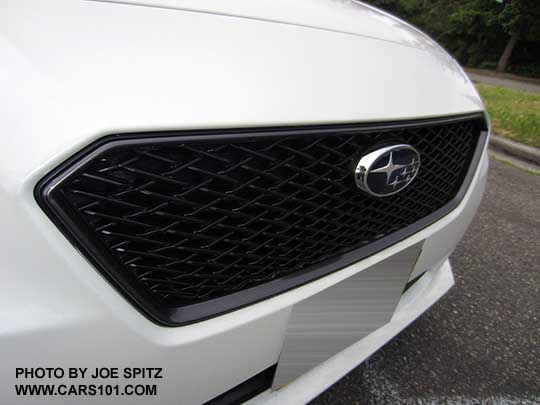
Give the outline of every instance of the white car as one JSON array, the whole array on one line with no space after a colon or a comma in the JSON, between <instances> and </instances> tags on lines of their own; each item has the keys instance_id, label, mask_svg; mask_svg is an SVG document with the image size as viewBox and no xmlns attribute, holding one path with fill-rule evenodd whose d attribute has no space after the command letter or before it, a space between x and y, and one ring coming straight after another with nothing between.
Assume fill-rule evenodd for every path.
<instances>
[{"instance_id":1,"label":"white car","mask_svg":"<svg viewBox=\"0 0 540 405\"><path fill-rule=\"evenodd\" d=\"M479 94L457 63L429 37L398 19L362 3L345 0L229 0L95 0L4 0L0 5L0 79L1 99L0 200L2 273L0 287L0 404L122 403L197 404L207 403L296 404L309 402L390 340L446 293L454 282L448 257L464 233L478 207L487 180L489 121Z\"/></svg>"}]
</instances>

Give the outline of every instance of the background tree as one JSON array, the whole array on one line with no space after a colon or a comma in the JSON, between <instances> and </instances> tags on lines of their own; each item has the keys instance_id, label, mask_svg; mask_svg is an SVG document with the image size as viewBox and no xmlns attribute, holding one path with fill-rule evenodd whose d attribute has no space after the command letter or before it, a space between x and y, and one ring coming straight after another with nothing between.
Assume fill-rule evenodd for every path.
<instances>
[{"instance_id":1,"label":"background tree","mask_svg":"<svg viewBox=\"0 0 540 405\"><path fill-rule=\"evenodd\" d=\"M502 26L509 36L509 39L499 60L497 67L497 72L504 72L506 69L511 56L516 45L519 39L527 39L533 41L540 41L540 2L537 0L513 0L504 2L505 6L499 16L499 20Z\"/></svg>"},{"instance_id":2,"label":"background tree","mask_svg":"<svg viewBox=\"0 0 540 405\"><path fill-rule=\"evenodd\" d=\"M410 22L433 37L465 66L494 69L499 65L499 70L507 70L524 75L540 77L540 0L363 0L388 11Z\"/></svg>"}]
</instances>

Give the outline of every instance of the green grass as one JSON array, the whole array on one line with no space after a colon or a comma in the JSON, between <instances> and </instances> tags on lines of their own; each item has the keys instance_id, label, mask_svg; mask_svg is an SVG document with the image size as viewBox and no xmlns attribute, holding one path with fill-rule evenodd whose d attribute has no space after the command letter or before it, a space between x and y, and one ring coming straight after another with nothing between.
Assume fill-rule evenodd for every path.
<instances>
[{"instance_id":1,"label":"green grass","mask_svg":"<svg viewBox=\"0 0 540 405\"><path fill-rule=\"evenodd\" d=\"M540 94L522 91L484 84L477 84L477 88L484 99L491 117L495 134L507 137L522 143L537 147L540 147Z\"/></svg>"}]
</instances>

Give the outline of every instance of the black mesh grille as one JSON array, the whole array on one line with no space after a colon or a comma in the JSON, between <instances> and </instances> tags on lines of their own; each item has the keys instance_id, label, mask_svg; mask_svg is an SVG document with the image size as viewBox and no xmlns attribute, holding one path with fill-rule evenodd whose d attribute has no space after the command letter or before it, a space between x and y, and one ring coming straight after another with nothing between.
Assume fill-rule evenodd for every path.
<instances>
[{"instance_id":1,"label":"black mesh grille","mask_svg":"<svg viewBox=\"0 0 540 405\"><path fill-rule=\"evenodd\" d=\"M385 130L341 129L335 132L323 131L297 135L292 131L249 136L179 137L157 139L132 137L128 143L105 143L109 147L95 149L92 156L84 161L79 169L56 184L48 197L71 223L67 226L84 235L78 241L93 244L112 267L113 277L118 277L153 305L165 311L221 297L316 267L320 263L374 242L414 223L445 206L456 196L466 174L478 141L479 131L472 120L444 124ZM367 148L395 141L409 143L420 152L422 165L417 177L410 186L398 194L384 198L372 197L355 187L353 174L356 163Z\"/></svg>"}]
</instances>

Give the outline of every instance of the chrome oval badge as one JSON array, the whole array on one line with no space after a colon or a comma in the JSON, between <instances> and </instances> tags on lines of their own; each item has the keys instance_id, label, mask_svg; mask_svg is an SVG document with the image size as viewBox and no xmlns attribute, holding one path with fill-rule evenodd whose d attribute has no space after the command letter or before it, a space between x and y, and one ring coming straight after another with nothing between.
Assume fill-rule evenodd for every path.
<instances>
[{"instance_id":1,"label":"chrome oval badge","mask_svg":"<svg viewBox=\"0 0 540 405\"><path fill-rule=\"evenodd\" d=\"M411 146L406 144L398 144L378 149L367 154L362 157L356 167L355 174L356 186L374 196L381 197L389 196L398 193L408 186L415 179L420 167L420 156L417 150Z\"/></svg>"}]
</instances>

